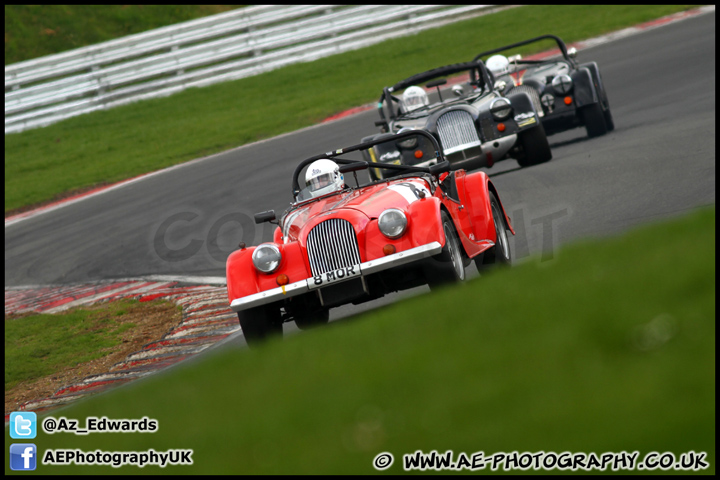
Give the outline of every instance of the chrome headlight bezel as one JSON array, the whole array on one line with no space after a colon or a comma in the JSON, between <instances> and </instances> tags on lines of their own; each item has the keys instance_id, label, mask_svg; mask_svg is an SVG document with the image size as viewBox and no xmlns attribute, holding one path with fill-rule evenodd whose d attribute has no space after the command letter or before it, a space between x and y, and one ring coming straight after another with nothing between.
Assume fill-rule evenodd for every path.
<instances>
[{"instance_id":1,"label":"chrome headlight bezel","mask_svg":"<svg viewBox=\"0 0 720 480\"><path fill-rule=\"evenodd\" d=\"M418 144L418 140L417 136L413 136L397 142L397 145L402 148L407 150L415 148ZM409 131L415 130L415 128L407 127L403 127L397 132L398 134L403 133Z\"/></svg>"},{"instance_id":2,"label":"chrome headlight bezel","mask_svg":"<svg viewBox=\"0 0 720 480\"><path fill-rule=\"evenodd\" d=\"M391 208L383 211L378 218L378 228L383 235L390 239L396 239L402 236L407 231L407 218L405 214L402 210L395 208Z\"/></svg>"},{"instance_id":3,"label":"chrome headlight bezel","mask_svg":"<svg viewBox=\"0 0 720 480\"><path fill-rule=\"evenodd\" d=\"M551 83L553 90L559 94L564 95L571 91L573 86L573 82L570 76L564 74L562 75L558 75L553 79Z\"/></svg>"},{"instance_id":4,"label":"chrome headlight bezel","mask_svg":"<svg viewBox=\"0 0 720 480\"><path fill-rule=\"evenodd\" d=\"M512 107L511 103L508 99L504 97L500 97L492 101L490 106L490 110L494 119L500 121L508 119L512 113ZM504 108L503 103L505 106Z\"/></svg>"},{"instance_id":5,"label":"chrome headlight bezel","mask_svg":"<svg viewBox=\"0 0 720 480\"><path fill-rule=\"evenodd\" d=\"M546 94L543 94L540 100L542 105L547 108L551 110L554 105L555 98L553 95L549 93L544 93Z\"/></svg>"},{"instance_id":6,"label":"chrome headlight bezel","mask_svg":"<svg viewBox=\"0 0 720 480\"><path fill-rule=\"evenodd\" d=\"M256 247L252 254L252 262L256 269L264 273L271 273L278 269L282 259L282 256L278 247L271 243L265 243Z\"/></svg>"}]
</instances>

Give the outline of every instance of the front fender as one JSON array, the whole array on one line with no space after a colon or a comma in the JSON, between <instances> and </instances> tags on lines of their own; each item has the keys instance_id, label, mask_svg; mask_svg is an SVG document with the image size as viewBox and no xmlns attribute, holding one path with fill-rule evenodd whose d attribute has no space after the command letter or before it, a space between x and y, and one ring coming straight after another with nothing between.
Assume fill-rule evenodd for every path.
<instances>
[{"instance_id":1,"label":"front fender","mask_svg":"<svg viewBox=\"0 0 720 480\"><path fill-rule=\"evenodd\" d=\"M588 68L581 68L571 73L571 77L573 82L573 94L576 106L581 107L593 104L598 102L598 96L593 81L592 76Z\"/></svg>"},{"instance_id":2,"label":"front fender","mask_svg":"<svg viewBox=\"0 0 720 480\"><path fill-rule=\"evenodd\" d=\"M536 127L540 122L537 112L528 93L521 91L519 92L511 92L507 97L510 101L513 108L513 120L518 124L518 131L524 131L528 129Z\"/></svg>"},{"instance_id":3,"label":"front fender","mask_svg":"<svg viewBox=\"0 0 720 480\"><path fill-rule=\"evenodd\" d=\"M360 246L363 251L361 255L365 262L384 257L383 246L388 245L393 245L398 253L407 250L434 242L439 242L443 247L445 242L440 215L440 200L435 197L426 197L409 204L405 211L408 222L406 233L397 239L389 239L381 233L378 226L377 219L372 219L367 225L364 232L364 240Z\"/></svg>"},{"instance_id":4,"label":"front fender","mask_svg":"<svg viewBox=\"0 0 720 480\"><path fill-rule=\"evenodd\" d=\"M499 202L507 227L514 235L515 233L508 216L503 206L499 195L496 189L485 172L479 171L465 176L465 189L470 205L471 219L473 232L477 240L487 239L497 242L496 233L494 227L492 213L489 198L489 193L492 192Z\"/></svg>"},{"instance_id":5,"label":"front fender","mask_svg":"<svg viewBox=\"0 0 720 480\"><path fill-rule=\"evenodd\" d=\"M235 251L230 254L226 263L226 277L229 301L274 288L278 288L277 277L282 274L287 275L290 284L307 278L311 276L305 264L302 250L298 242L291 242L287 244L275 244L280 250L282 258L279 268L274 272L267 274L257 270L252 261L252 254L256 247L251 247Z\"/></svg>"}]
</instances>

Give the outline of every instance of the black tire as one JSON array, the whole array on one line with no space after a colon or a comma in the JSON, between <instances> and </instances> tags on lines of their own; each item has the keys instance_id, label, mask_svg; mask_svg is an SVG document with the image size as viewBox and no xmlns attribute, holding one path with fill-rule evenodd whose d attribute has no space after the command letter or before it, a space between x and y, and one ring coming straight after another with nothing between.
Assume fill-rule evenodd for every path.
<instances>
[{"instance_id":1,"label":"black tire","mask_svg":"<svg viewBox=\"0 0 720 480\"><path fill-rule=\"evenodd\" d=\"M614 121L610 110L609 107L604 111L604 117L606 124L607 130L608 132L613 131L615 127L614 125Z\"/></svg>"},{"instance_id":2,"label":"black tire","mask_svg":"<svg viewBox=\"0 0 720 480\"><path fill-rule=\"evenodd\" d=\"M427 260L425 267L425 276L431 289L465 280L465 253L451 218L445 211L441 211L441 219L446 239L445 245L440 253Z\"/></svg>"},{"instance_id":3,"label":"black tire","mask_svg":"<svg viewBox=\"0 0 720 480\"><path fill-rule=\"evenodd\" d=\"M490 201L496 235L496 245L474 258L476 266L479 272L482 273L495 266L509 266L511 263L511 253L507 233L507 229L501 207L497 199L494 194L490 191Z\"/></svg>"},{"instance_id":4,"label":"black tire","mask_svg":"<svg viewBox=\"0 0 720 480\"><path fill-rule=\"evenodd\" d=\"M605 119L605 115L602 109L601 101L581 108L579 112L585 126L588 137L597 137L606 134L608 130Z\"/></svg>"},{"instance_id":5,"label":"black tire","mask_svg":"<svg viewBox=\"0 0 720 480\"><path fill-rule=\"evenodd\" d=\"M603 115L605 122L607 132L613 131L615 127L610 108L606 90L603 83L601 74L598 69L597 73L598 81L598 86L601 91L601 95L603 107Z\"/></svg>"},{"instance_id":6,"label":"black tire","mask_svg":"<svg viewBox=\"0 0 720 480\"><path fill-rule=\"evenodd\" d=\"M545 131L541 124L533 128L519 133L519 140L521 144L523 152L517 160L522 168L546 162L552 159L552 155Z\"/></svg>"},{"instance_id":7,"label":"black tire","mask_svg":"<svg viewBox=\"0 0 720 480\"><path fill-rule=\"evenodd\" d=\"M326 325L329 321L329 309L326 308L319 311L309 315L297 316L294 319L297 326L300 330L306 330L322 325Z\"/></svg>"},{"instance_id":8,"label":"black tire","mask_svg":"<svg viewBox=\"0 0 720 480\"><path fill-rule=\"evenodd\" d=\"M253 347L260 344L267 339L271 337L282 337L283 331L280 309L276 304L269 304L252 308L238 312L239 322L245 339L248 346Z\"/></svg>"}]
</instances>

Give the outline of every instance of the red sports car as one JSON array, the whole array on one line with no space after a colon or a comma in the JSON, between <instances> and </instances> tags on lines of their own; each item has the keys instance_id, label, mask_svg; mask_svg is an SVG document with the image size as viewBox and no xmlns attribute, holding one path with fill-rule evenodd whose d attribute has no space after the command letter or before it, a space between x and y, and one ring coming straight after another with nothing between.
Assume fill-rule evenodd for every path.
<instances>
[{"instance_id":1,"label":"red sports car","mask_svg":"<svg viewBox=\"0 0 720 480\"><path fill-rule=\"evenodd\" d=\"M301 330L328 322L330 308L349 303L357 304L378 298L388 293L428 284L432 287L465 279L465 268L473 259L479 270L496 263L510 264L510 250L506 230L513 231L496 189L486 174L481 171L469 174L462 170L451 171L434 137L425 131L410 131L312 157L300 163L293 175L293 203L277 222L274 211L255 214L255 223L270 222L278 224L273 241L235 251L228 257L226 269L230 307L236 312L247 343L252 345L273 334L282 334L282 323L293 319ZM372 164L397 173L389 178L360 184L357 173L367 179L368 162L362 160L362 152L382 143L407 143L410 136L423 136L426 141L413 143L435 150L418 155L432 154L437 161L429 167L389 164Z\"/></svg>"}]
</instances>

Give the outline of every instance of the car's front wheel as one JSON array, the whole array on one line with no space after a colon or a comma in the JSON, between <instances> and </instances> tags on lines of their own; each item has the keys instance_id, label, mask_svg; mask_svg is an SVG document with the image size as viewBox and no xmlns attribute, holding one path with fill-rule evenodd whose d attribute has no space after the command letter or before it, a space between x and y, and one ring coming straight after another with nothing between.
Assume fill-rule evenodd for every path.
<instances>
[{"instance_id":1,"label":"car's front wheel","mask_svg":"<svg viewBox=\"0 0 720 480\"><path fill-rule=\"evenodd\" d=\"M552 154L544 128L541 124L533 128L525 131L518 134L522 149L522 155L516 159L521 167L526 167L546 162L552 159Z\"/></svg>"},{"instance_id":2,"label":"car's front wheel","mask_svg":"<svg viewBox=\"0 0 720 480\"><path fill-rule=\"evenodd\" d=\"M614 122L608 102L606 92L603 91L603 95L605 102L606 107L604 111L604 118L606 126L608 132L613 131L615 127Z\"/></svg>"},{"instance_id":3,"label":"car's front wheel","mask_svg":"<svg viewBox=\"0 0 720 480\"><path fill-rule=\"evenodd\" d=\"M238 312L239 321L246 343L251 347L258 345L268 338L275 336L281 337L283 332L281 312L279 307L275 304L267 304L245 310Z\"/></svg>"},{"instance_id":4,"label":"car's front wheel","mask_svg":"<svg viewBox=\"0 0 720 480\"><path fill-rule=\"evenodd\" d=\"M496 265L511 265L511 253L503 214L498 201L494 194L490 191L490 200L494 226L496 234L496 240L495 245L478 256L474 258L477 269L481 273Z\"/></svg>"},{"instance_id":5,"label":"car's front wheel","mask_svg":"<svg viewBox=\"0 0 720 480\"><path fill-rule=\"evenodd\" d=\"M606 122L605 115L602 109L601 102L596 103L581 108L579 113L584 123L588 137L595 137L603 135L607 133L608 129Z\"/></svg>"},{"instance_id":6,"label":"car's front wheel","mask_svg":"<svg viewBox=\"0 0 720 480\"><path fill-rule=\"evenodd\" d=\"M601 92L601 96L603 107L603 115L607 132L613 131L615 127L613 118L611 112L608 99L607 94L602 77L598 69L597 74L598 87Z\"/></svg>"},{"instance_id":7,"label":"car's front wheel","mask_svg":"<svg viewBox=\"0 0 720 480\"><path fill-rule=\"evenodd\" d=\"M465 265L464 258L465 254L451 217L443 210L441 216L442 225L445 238L445 245L440 253L428 259L425 269L425 273L429 286L433 289L440 286L465 280Z\"/></svg>"}]
</instances>

